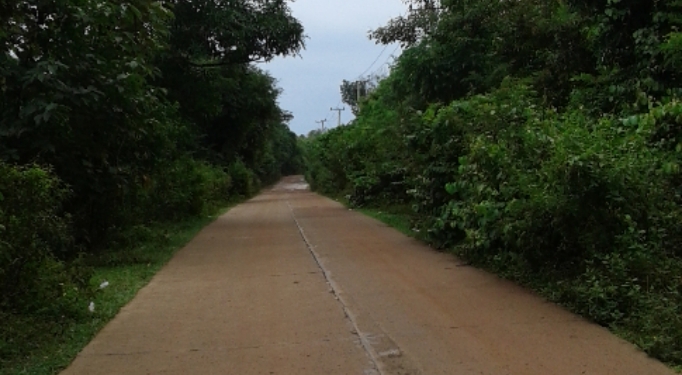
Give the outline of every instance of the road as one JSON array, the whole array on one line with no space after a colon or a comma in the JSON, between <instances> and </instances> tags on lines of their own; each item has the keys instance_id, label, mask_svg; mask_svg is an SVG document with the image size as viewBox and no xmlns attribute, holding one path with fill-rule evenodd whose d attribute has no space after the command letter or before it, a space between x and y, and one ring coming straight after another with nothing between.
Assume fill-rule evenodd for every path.
<instances>
[{"instance_id":1,"label":"road","mask_svg":"<svg viewBox=\"0 0 682 375\"><path fill-rule=\"evenodd\" d=\"M436 251L380 223L306 190L301 177L290 177L255 198L230 210L210 225L176 255L96 337L62 374L66 375L209 374L384 375L388 374L507 375L603 375L661 375L673 372L600 327L587 322L513 284L482 271L462 265L456 258Z\"/></svg>"}]
</instances>

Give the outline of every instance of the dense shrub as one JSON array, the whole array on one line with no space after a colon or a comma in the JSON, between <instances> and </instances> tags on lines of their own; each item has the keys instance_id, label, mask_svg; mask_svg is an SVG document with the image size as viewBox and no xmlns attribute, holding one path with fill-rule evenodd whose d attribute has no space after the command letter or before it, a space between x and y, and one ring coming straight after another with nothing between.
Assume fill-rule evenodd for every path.
<instances>
[{"instance_id":1,"label":"dense shrub","mask_svg":"<svg viewBox=\"0 0 682 375\"><path fill-rule=\"evenodd\" d=\"M340 148L340 143L343 138L343 134L349 131L349 128L343 127L333 129L326 133L305 144L305 155L307 162L306 177L310 184L312 189L326 194L341 193L346 192L348 185L348 177L342 163L340 162L342 157L337 150Z\"/></svg>"},{"instance_id":2,"label":"dense shrub","mask_svg":"<svg viewBox=\"0 0 682 375\"><path fill-rule=\"evenodd\" d=\"M412 217L422 237L439 248L450 249L467 260L542 290L546 296L603 325L611 327L657 357L676 364L682 361L682 315L681 252L682 238L678 229L682 214L679 197L680 180L678 126L682 106L676 101L652 106L649 112L623 118L613 115L595 118L578 109L561 112L541 106L539 97L521 81L507 80L499 90L442 105L432 105L424 112L405 115L399 124L361 127L367 121L362 112L355 124L308 141L309 176L312 186L330 194L349 194L351 204L376 204L390 209L407 200L415 208ZM395 178L400 184L382 184L377 171L383 159L403 166L403 173ZM392 147L370 147L389 125L403 139ZM375 163L357 163L354 158L364 158ZM408 190L395 191L396 185Z\"/></svg>"},{"instance_id":3,"label":"dense shrub","mask_svg":"<svg viewBox=\"0 0 682 375\"><path fill-rule=\"evenodd\" d=\"M73 245L68 217L62 216L60 205L69 192L51 173L37 166L21 168L13 167L0 163L0 311L16 314L29 313L36 315L45 315L55 318L74 314L85 306L81 300L83 295L82 290L89 281L89 273L87 267L76 267L77 261L64 259L64 255L74 253L70 250Z\"/></svg>"},{"instance_id":4,"label":"dense shrub","mask_svg":"<svg viewBox=\"0 0 682 375\"><path fill-rule=\"evenodd\" d=\"M230 192L236 196L250 197L260 188L260 182L253 171L246 167L244 163L240 161L236 161L229 165L227 172L231 178L232 183Z\"/></svg>"},{"instance_id":5,"label":"dense shrub","mask_svg":"<svg viewBox=\"0 0 682 375\"><path fill-rule=\"evenodd\" d=\"M224 204L230 198L231 177L220 168L190 158L186 158L177 161L153 176L145 193L149 199L145 208L145 212L154 214L153 218L158 220L178 218L199 215L205 212L207 206Z\"/></svg>"},{"instance_id":6,"label":"dense shrub","mask_svg":"<svg viewBox=\"0 0 682 375\"><path fill-rule=\"evenodd\" d=\"M446 188L453 197L443 208L432 229L434 236L450 238L452 232L462 231L465 239L456 245L457 251L468 258L507 272L527 272L538 277L569 284L555 289L557 300L573 305L580 312L605 325L621 324L640 313L643 299L655 294L667 299L679 299L679 282L670 279L669 274L681 272L680 264L675 262L681 242L677 227L682 219L682 211L676 202L675 189L661 168L668 155L648 145L646 128L626 125L611 117L596 121L575 113L559 115L550 112L538 113L528 106L530 114L525 122L513 127L511 122L498 122L499 128L487 118L492 111L504 119L514 107L485 102L474 107L473 123L488 123L484 132L459 118L461 102L442 111L437 121L445 121L465 134L466 147L460 158L460 164Z\"/></svg>"},{"instance_id":7,"label":"dense shrub","mask_svg":"<svg viewBox=\"0 0 682 375\"><path fill-rule=\"evenodd\" d=\"M314 138L302 142L307 165L306 176L313 189L328 194L341 194L348 195L350 201L359 206L391 202L396 203L404 202L407 198L405 181L406 177L406 167L403 163L404 158L400 151L404 143L398 127L399 115L396 111L390 109L384 100L372 98L365 103L363 110L363 117L351 126L336 128Z\"/></svg>"}]
</instances>

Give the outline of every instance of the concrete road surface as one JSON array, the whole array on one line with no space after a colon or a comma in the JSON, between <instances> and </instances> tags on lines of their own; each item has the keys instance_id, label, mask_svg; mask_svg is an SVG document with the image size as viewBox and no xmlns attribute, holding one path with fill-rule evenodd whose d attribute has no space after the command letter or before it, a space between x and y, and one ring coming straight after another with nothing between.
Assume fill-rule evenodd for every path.
<instances>
[{"instance_id":1,"label":"concrete road surface","mask_svg":"<svg viewBox=\"0 0 682 375\"><path fill-rule=\"evenodd\" d=\"M220 374L294 374L329 375L335 374L560 375L644 375L673 374L670 370L599 327L546 302L523 289L487 273L460 264L454 257L439 253L374 220L344 208L341 204L309 192L301 177L290 177L257 197L234 208L205 229L170 261L79 355L63 375Z\"/></svg>"}]
</instances>

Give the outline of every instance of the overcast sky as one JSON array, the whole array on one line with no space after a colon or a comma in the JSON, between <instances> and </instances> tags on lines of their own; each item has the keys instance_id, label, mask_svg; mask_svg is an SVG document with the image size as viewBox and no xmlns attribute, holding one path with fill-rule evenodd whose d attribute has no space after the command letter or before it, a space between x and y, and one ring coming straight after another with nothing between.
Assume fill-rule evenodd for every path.
<instances>
[{"instance_id":1,"label":"overcast sky","mask_svg":"<svg viewBox=\"0 0 682 375\"><path fill-rule=\"evenodd\" d=\"M279 102L282 108L293 113L294 118L289 125L292 131L298 134L307 134L310 130L320 127L315 121L327 119L326 127L335 127L337 123L337 112L330 111L330 107L345 107L341 102L339 87L343 80L355 80L376 61L367 74L379 71L386 71L388 63L392 61L391 55L396 56L401 52L396 45L385 46L376 44L367 38L368 31L384 25L389 19L405 13L406 7L401 0L297 0L290 5L294 16L302 22L307 36L306 49L301 53L302 57L278 58L264 66L278 81L278 85L284 90ZM346 123L353 118L348 106L342 113L342 123Z\"/></svg>"}]
</instances>

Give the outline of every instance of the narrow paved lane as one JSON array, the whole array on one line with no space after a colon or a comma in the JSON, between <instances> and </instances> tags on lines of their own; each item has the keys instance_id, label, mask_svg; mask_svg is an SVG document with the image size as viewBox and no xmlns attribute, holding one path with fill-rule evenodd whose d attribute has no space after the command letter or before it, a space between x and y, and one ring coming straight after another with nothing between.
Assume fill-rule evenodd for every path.
<instances>
[{"instance_id":1,"label":"narrow paved lane","mask_svg":"<svg viewBox=\"0 0 682 375\"><path fill-rule=\"evenodd\" d=\"M119 315L85 348L63 375L131 374L308 374L321 375L332 374L565 375L584 374L643 375L673 374L670 370L604 330L491 275L459 264L453 257L436 252L370 218L343 208L340 204L306 191L300 178L287 178L274 188L231 210L205 229L173 258Z\"/></svg>"}]
</instances>

